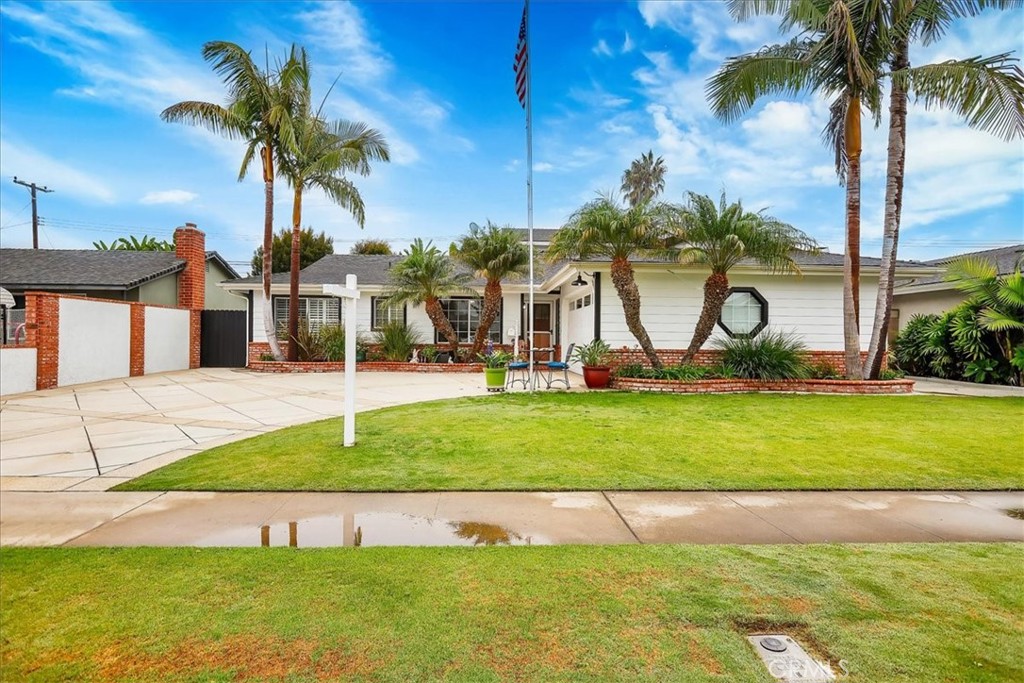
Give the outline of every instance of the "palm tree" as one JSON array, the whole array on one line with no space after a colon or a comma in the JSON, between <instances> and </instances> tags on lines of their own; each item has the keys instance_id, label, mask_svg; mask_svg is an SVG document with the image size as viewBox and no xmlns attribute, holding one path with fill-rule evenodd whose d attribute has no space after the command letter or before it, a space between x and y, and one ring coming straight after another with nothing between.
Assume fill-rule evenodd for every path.
<instances>
[{"instance_id":1,"label":"palm tree","mask_svg":"<svg viewBox=\"0 0 1024 683\"><path fill-rule=\"evenodd\" d=\"M402 254L403 258L389 272L390 286L388 297L389 303L396 305L407 303L424 304L426 313L437 331L448 340L453 359L457 356L459 340L440 303L440 299L465 290L469 275L457 273L453 261L429 242L425 243L418 237Z\"/></svg>"},{"instance_id":2,"label":"palm tree","mask_svg":"<svg viewBox=\"0 0 1024 683\"><path fill-rule=\"evenodd\" d=\"M734 15L741 18L758 11L784 11L783 28L799 30L800 36L785 44L766 46L756 53L728 59L708 81L707 94L715 115L727 122L736 119L750 108L759 97L772 94L794 94L800 92L821 92L831 98L830 119L822 135L835 152L837 172L846 186L846 244L844 264L844 335L846 374L852 378L861 378L859 318L861 109L866 108L877 117L881 99L878 75L886 54L884 24L878 19L884 9L881 0L799 0L790 4L774 0L731 0L730 8Z\"/></svg>"},{"instance_id":3,"label":"palm tree","mask_svg":"<svg viewBox=\"0 0 1024 683\"><path fill-rule=\"evenodd\" d=\"M1024 75L1007 54L950 61L915 68L910 65L909 47L912 40L930 43L940 39L954 18L977 15L986 7L1006 8L1015 4L1012 0L963 0L955 3L936 0L891 0L887 17L893 38L888 63L891 75L890 91L887 174L881 267L872 332L864 372L865 378L874 379L879 376L887 344L888 322L891 313L903 195L908 89L928 104L948 107L962 116L970 126L995 133L1007 140L1024 135Z\"/></svg>"},{"instance_id":4,"label":"palm tree","mask_svg":"<svg viewBox=\"0 0 1024 683\"><path fill-rule=\"evenodd\" d=\"M475 358L481 351L488 338L490 329L500 310L502 294L501 280L513 276L522 276L528 272L530 260L529 252L514 229L508 226L500 227L488 221L485 228L471 222L469 232L461 238L459 243L451 246L450 252L453 258L471 268L477 276L486 280L481 316L472 346L470 357Z\"/></svg>"},{"instance_id":5,"label":"palm tree","mask_svg":"<svg viewBox=\"0 0 1024 683\"><path fill-rule=\"evenodd\" d=\"M238 179L243 180L257 154L261 160L265 197L263 288L263 307L265 332L273 355L279 360L284 359L277 338L270 296L273 233L274 157L279 143L294 148L295 137L291 119L296 100L296 93L305 77L303 73L305 67L294 44L287 59L272 72L258 68L248 52L232 42L214 41L203 45L203 56L223 79L228 91L227 103L223 105L199 101L183 101L169 107L161 113L161 119L170 122L183 122L200 126L229 138L247 142Z\"/></svg>"},{"instance_id":6,"label":"palm tree","mask_svg":"<svg viewBox=\"0 0 1024 683\"><path fill-rule=\"evenodd\" d=\"M348 211L362 228L365 222L365 207L357 188L345 175L346 171L353 171L365 176L370 174L370 161L389 161L389 150L382 134L362 123L345 121L328 122L321 117L326 96L315 113L311 108L310 73L306 54L303 48L299 56L303 75L298 92L298 100L292 119L295 136L295 146L280 145L277 149L279 170L293 190L290 283L288 315L288 335L292 342L288 348L288 361L298 360L298 349L299 303L299 281L301 242L302 196L306 189L319 188L334 202Z\"/></svg>"},{"instance_id":7,"label":"palm tree","mask_svg":"<svg viewBox=\"0 0 1024 683\"><path fill-rule=\"evenodd\" d=\"M712 272L705 281L703 305L693 336L681 363L687 363L693 358L710 336L728 297L730 288L727 272L743 259L752 259L765 267L769 272L800 273L799 268L793 258L793 252L798 250L816 252L819 246L812 238L792 226L764 214L763 210L756 213L744 210L740 202L727 204L724 192L717 207L710 197L689 192L687 205L678 212L677 231L683 242L679 257L682 264L705 264Z\"/></svg>"},{"instance_id":8,"label":"palm tree","mask_svg":"<svg viewBox=\"0 0 1024 683\"><path fill-rule=\"evenodd\" d=\"M623 174L621 186L621 190L632 207L641 203L653 201L664 190L666 169L663 157L653 158L653 149L639 158L632 161L630 166Z\"/></svg>"},{"instance_id":9,"label":"palm tree","mask_svg":"<svg viewBox=\"0 0 1024 683\"><path fill-rule=\"evenodd\" d=\"M622 304L627 326L640 345L653 367L662 367L649 336L640 319L640 295L635 279L634 269L630 259L634 257L673 257L677 252L668 246L670 239L669 219L671 208L664 204L644 202L624 209L611 196L603 195L579 208L554 235L545 255L550 261L603 257L611 260L611 278Z\"/></svg>"}]
</instances>

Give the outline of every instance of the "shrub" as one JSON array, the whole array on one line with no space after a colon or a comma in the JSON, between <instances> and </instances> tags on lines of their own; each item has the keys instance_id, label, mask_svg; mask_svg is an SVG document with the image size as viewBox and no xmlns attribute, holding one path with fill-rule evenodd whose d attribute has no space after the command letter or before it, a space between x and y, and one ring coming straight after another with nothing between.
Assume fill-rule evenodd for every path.
<instances>
[{"instance_id":1,"label":"shrub","mask_svg":"<svg viewBox=\"0 0 1024 683\"><path fill-rule=\"evenodd\" d=\"M305 318L300 318L299 321L297 335L295 342L298 348L297 355L298 361L307 362L314 362L323 361L325 356L323 339L321 336L319 328L311 328Z\"/></svg>"},{"instance_id":2,"label":"shrub","mask_svg":"<svg viewBox=\"0 0 1024 683\"><path fill-rule=\"evenodd\" d=\"M718 343L718 347L723 350L723 364L730 368L738 378L770 380L807 378L809 372L804 358L806 351L804 344L791 335L780 331L766 331L753 338L732 338Z\"/></svg>"},{"instance_id":3,"label":"shrub","mask_svg":"<svg viewBox=\"0 0 1024 683\"><path fill-rule=\"evenodd\" d=\"M345 329L340 325L326 325L320 328L319 333L322 354L325 360L334 362L339 361L344 359L345 345Z\"/></svg>"},{"instance_id":4,"label":"shrub","mask_svg":"<svg viewBox=\"0 0 1024 683\"><path fill-rule=\"evenodd\" d=\"M419 352L419 356L423 362L432 363L434 362L438 354L437 348L433 346L424 346Z\"/></svg>"},{"instance_id":5,"label":"shrub","mask_svg":"<svg viewBox=\"0 0 1024 683\"><path fill-rule=\"evenodd\" d=\"M589 343L577 346L573 352L572 359L579 362L586 367L602 367L607 365L611 350L609 345L604 340L596 339Z\"/></svg>"},{"instance_id":6,"label":"shrub","mask_svg":"<svg viewBox=\"0 0 1024 683\"><path fill-rule=\"evenodd\" d=\"M938 320L939 316L935 315L914 315L893 342L893 364L905 373L913 375L930 375L930 337L932 325Z\"/></svg>"},{"instance_id":7,"label":"shrub","mask_svg":"<svg viewBox=\"0 0 1024 683\"><path fill-rule=\"evenodd\" d=\"M821 360L808 365L808 377L812 379L819 379L823 380L834 379L844 379L843 374L839 372L838 368L827 360Z\"/></svg>"},{"instance_id":8,"label":"shrub","mask_svg":"<svg viewBox=\"0 0 1024 683\"><path fill-rule=\"evenodd\" d=\"M409 360L416 345L420 343L419 334L412 327L401 321L391 321L382 325L375 333L376 342L380 345L381 352L386 360L403 362Z\"/></svg>"},{"instance_id":9,"label":"shrub","mask_svg":"<svg viewBox=\"0 0 1024 683\"><path fill-rule=\"evenodd\" d=\"M692 381L707 378L712 374L709 369L699 366L689 365L667 366L660 369L651 368L638 364L627 364L619 367L615 372L615 376L626 378L657 379L685 381Z\"/></svg>"}]
</instances>

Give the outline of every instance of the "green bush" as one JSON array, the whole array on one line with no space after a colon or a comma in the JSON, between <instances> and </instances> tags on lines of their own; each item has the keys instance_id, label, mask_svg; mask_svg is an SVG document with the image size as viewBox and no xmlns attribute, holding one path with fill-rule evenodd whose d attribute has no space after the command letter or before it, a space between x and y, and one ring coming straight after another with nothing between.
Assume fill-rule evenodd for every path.
<instances>
[{"instance_id":1,"label":"green bush","mask_svg":"<svg viewBox=\"0 0 1024 683\"><path fill-rule=\"evenodd\" d=\"M791 335L780 331L766 331L753 338L733 338L721 341L717 345L723 352L723 364L731 369L737 378L767 380L790 379L802 379L808 377L809 371L805 360L806 348L803 343Z\"/></svg>"},{"instance_id":2,"label":"green bush","mask_svg":"<svg viewBox=\"0 0 1024 683\"><path fill-rule=\"evenodd\" d=\"M820 360L816 362L809 364L807 368L809 379L816 379L825 380L834 379L843 379L844 377L837 367L827 360Z\"/></svg>"},{"instance_id":3,"label":"green bush","mask_svg":"<svg viewBox=\"0 0 1024 683\"><path fill-rule=\"evenodd\" d=\"M1013 381L1012 359L1008 361L1002 351L997 335L983 326L980 306L970 301L940 315L915 315L893 342L893 366L906 374L985 383L1007 383Z\"/></svg>"},{"instance_id":4,"label":"green bush","mask_svg":"<svg viewBox=\"0 0 1024 683\"><path fill-rule=\"evenodd\" d=\"M685 381L693 381L712 377L714 373L708 368L690 365L666 366L660 369L651 368L638 364L627 364L619 367L615 372L615 376L626 378L657 379Z\"/></svg>"},{"instance_id":5,"label":"green bush","mask_svg":"<svg viewBox=\"0 0 1024 683\"><path fill-rule=\"evenodd\" d=\"M382 325L375 333L375 341L380 347L381 352L386 360L402 362L409 360L415 347L420 343L419 334L412 327L401 321L391 321Z\"/></svg>"}]
</instances>

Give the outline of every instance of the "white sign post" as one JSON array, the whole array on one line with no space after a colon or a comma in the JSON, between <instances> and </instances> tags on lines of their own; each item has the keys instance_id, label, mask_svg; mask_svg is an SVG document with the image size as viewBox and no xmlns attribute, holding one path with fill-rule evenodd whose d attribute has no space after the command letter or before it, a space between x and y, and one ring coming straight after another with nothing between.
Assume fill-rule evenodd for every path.
<instances>
[{"instance_id":1,"label":"white sign post","mask_svg":"<svg viewBox=\"0 0 1024 683\"><path fill-rule=\"evenodd\" d=\"M349 447L355 445L355 394L356 348L357 330L356 319L357 315L356 308L360 293L357 288L357 279L355 275L347 274L345 286L328 284L322 285L322 293L344 299L345 353L345 370L344 425L343 447Z\"/></svg>"}]
</instances>

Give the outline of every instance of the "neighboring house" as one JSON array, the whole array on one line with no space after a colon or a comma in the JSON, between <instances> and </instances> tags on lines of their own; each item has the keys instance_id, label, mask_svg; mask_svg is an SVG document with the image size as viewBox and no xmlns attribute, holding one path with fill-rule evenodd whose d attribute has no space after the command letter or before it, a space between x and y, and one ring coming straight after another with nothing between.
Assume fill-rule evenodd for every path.
<instances>
[{"instance_id":1,"label":"neighboring house","mask_svg":"<svg viewBox=\"0 0 1024 683\"><path fill-rule=\"evenodd\" d=\"M893 324L902 330L915 315L940 314L955 307L966 299L965 293L957 289L953 283L945 280L945 266L952 261L965 257L974 257L987 260L995 264L999 275L1004 275L1014 272L1024 255L1024 243L1000 248L954 255L924 262L930 265L940 268L940 272L898 282L894 290L893 315Z\"/></svg>"},{"instance_id":2,"label":"neighboring house","mask_svg":"<svg viewBox=\"0 0 1024 683\"><path fill-rule=\"evenodd\" d=\"M0 249L0 286L14 294L16 309L24 308L24 292L41 291L108 299L174 306L178 304L179 277L186 264L186 255L172 252L153 252L109 250L5 249ZM205 252L206 289L205 309L246 310L245 299L231 294L216 285L225 280L237 279L240 275L215 251Z\"/></svg>"},{"instance_id":3,"label":"neighboring house","mask_svg":"<svg viewBox=\"0 0 1024 683\"><path fill-rule=\"evenodd\" d=\"M843 255L825 253L819 255L799 254L796 258L803 276L770 274L755 264L740 264L729 273L733 290L708 349L718 337L758 334L767 327L795 333L813 351L843 352ZM634 347L638 344L626 327L622 306L610 278L610 261L593 261L539 265L536 274L534 321L538 346L582 344L601 337L614 348ZM359 330L372 331L388 320L402 319L419 330L424 343L442 343L421 306L388 307L386 301L389 268L402 256L331 255L300 271L300 315L315 325L341 323L339 299L321 296L322 284L344 284L346 274L356 274L362 295L357 307ZM634 261L642 303L641 318L658 350L686 349L699 316L707 271L699 266L682 266L675 262ZM491 340L505 343L522 334L526 326L528 282L523 280L503 282L503 310L491 329ZM477 322L484 282L478 279L471 283L472 292L442 302L461 341L471 343ZM226 290L247 295L250 300L250 342L265 342L260 278L252 277L221 283ZM878 279L879 259L862 259L861 298L862 343L865 350L869 344ZM272 298L276 320L282 325L287 318L288 273L273 275ZM900 260L897 271L900 278L938 275L939 266ZM551 230L535 230L535 244L543 247L550 239Z\"/></svg>"}]
</instances>

